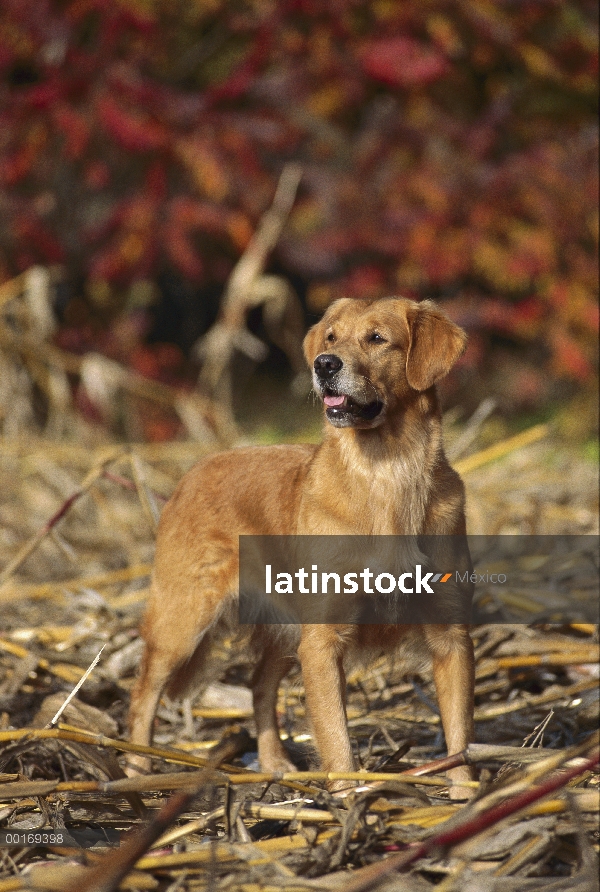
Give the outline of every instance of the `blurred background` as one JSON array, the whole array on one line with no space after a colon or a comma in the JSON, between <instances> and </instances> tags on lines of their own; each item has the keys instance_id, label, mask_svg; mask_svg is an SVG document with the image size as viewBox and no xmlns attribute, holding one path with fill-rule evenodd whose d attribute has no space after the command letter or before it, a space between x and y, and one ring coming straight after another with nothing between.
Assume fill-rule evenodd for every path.
<instances>
[{"instance_id":1,"label":"blurred background","mask_svg":"<svg viewBox=\"0 0 600 892\"><path fill-rule=\"evenodd\" d=\"M303 334L335 297L401 295L436 301L469 334L469 349L441 386L447 456L465 481L470 534L555 535L561 562L519 559L517 581L502 594L478 584L477 608L503 620L473 630L478 654L477 741L501 744L561 747L580 742L598 726L598 629L588 621L563 626L555 593L598 591L597 537L582 545L567 537L598 536L597 346L598 150L598 3L589 0L0 0L0 735L4 745L2 770L32 780L117 778L119 766L104 747L91 758L68 742L60 749L9 729L44 726L101 651L100 663L63 716L68 725L115 737L124 732L128 699L143 645L136 632L146 601L159 513L186 469L209 451L244 442L319 441L323 422L300 351ZM396 659L349 676L349 707L362 765L418 765L442 754L432 676L427 670L408 680ZM574 888L589 888L585 830L595 819L591 785L540 831L528 829L503 862L489 859L490 870L520 888L556 875ZM205 754L236 721L249 721L246 658L228 641L216 654L215 676L226 680L204 700L160 707L155 742ZM278 710L287 734L304 746L310 737L298 674L283 686ZM427 862L418 884L469 880L474 847L456 869ZM25 798L2 813L8 826L39 829L49 817ZM396 838L378 813L386 838L367 828L377 852L352 841L355 864L375 857ZM75 820L121 827L126 811L86 811L80 801ZM207 884L231 889L232 872L220 879L211 860ZM301 852L302 872L316 876L327 868ZM15 861L4 859L0 874L14 884ZM222 832L206 820L206 839ZM481 858L472 881L481 889Z\"/></svg>"},{"instance_id":2,"label":"blurred background","mask_svg":"<svg viewBox=\"0 0 600 892\"><path fill-rule=\"evenodd\" d=\"M109 435L142 441L190 437L232 442L241 430L264 439L318 437L319 417L308 398L297 347L303 332L335 298L400 294L417 299L435 299L470 335L468 351L444 386L444 405L459 421L479 410L489 438L549 419L569 438L593 452L597 410L597 245L598 239L597 4L591 0L376 2L304 0L4 0L0 10L0 423L5 438L39 430L53 437ZM284 208L272 204L279 182Z\"/></svg>"}]
</instances>

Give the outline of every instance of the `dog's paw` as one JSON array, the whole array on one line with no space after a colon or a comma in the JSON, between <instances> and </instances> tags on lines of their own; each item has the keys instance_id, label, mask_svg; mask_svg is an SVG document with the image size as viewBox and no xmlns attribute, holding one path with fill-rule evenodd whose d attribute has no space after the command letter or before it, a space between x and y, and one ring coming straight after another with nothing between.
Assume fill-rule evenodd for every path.
<instances>
[{"instance_id":1,"label":"dog's paw","mask_svg":"<svg viewBox=\"0 0 600 892\"><path fill-rule=\"evenodd\" d=\"M338 798L344 798L362 791L366 789L365 785L361 784L357 781L353 780L336 780L327 784L327 790Z\"/></svg>"},{"instance_id":2,"label":"dog's paw","mask_svg":"<svg viewBox=\"0 0 600 892\"><path fill-rule=\"evenodd\" d=\"M461 786L451 786L449 789L449 799L454 802L467 801L473 798L475 792L474 788Z\"/></svg>"},{"instance_id":3,"label":"dog's paw","mask_svg":"<svg viewBox=\"0 0 600 892\"><path fill-rule=\"evenodd\" d=\"M451 783L449 787L449 796L452 801L461 801L473 799L476 791L476 787L468 785L464 782L474 781L475 777L473 769L467 766L462 766L459 768L448 771L447 776Z\"/></svg>"},{"instance_id":4,"label":"dog's paw","mask_svg":"<svg viewBox=\"0 0 600 892\"><path fill-rule=\"evenodd\" d=\"M279 755L269 758L260 758L260 764L261 770L266 773L280 773L297 772L298 770L296 766L284 755Z\"/></svg>"}]
</instances>

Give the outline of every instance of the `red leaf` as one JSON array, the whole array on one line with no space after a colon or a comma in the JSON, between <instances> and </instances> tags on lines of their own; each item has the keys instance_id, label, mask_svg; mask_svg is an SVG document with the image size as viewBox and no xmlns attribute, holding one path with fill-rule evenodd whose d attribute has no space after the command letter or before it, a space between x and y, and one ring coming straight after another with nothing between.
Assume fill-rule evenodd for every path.
<instances>
[{"instance_id":1,"label":"red leaf","mask_svg":"<svg viewBox=\"0 0 600 892\"><path fill-rule=\"evenodd\" d=\"M170 418L152 418L144 417L142 420L145 438L151 442L164 442L174 440L181 429L181 424Z\"/></svg>"},{"instance_id":2,"label":"red leaf","mask_svg":"<svg viewBox=\"0 0 600 892\"><path fill-rule=\"evenodd\" d=\"M169 145L169 132L158 123L145 116L128 111L122 107L110 96L104 96L98 102L98 113L101 123L119 145L127 151L136 152L157 151Z\"/></svg>"},{"instance_id":3,"label":"red leaf","mask_svg":"<svg viewBox=\"0 0 600 892\"><path fill-rule=\"evenodd\" d=\"M141 345L136 347L130 357L130 367L140 374L147 378L158 379L160 375L160 365L155 350L150 347Z\"/></svg>"},{"instance_id":4,"label":"red leaf","mask_svg":"<svg viewBox=\"0 0 600 892\"><path fill-rule=\"evenodd\" d=\"M83 116L66 104L62 104L53 109L53 115L56 126L64 136L65 142L65 154L69 160L77 160L81 158L89 142L90 130L87 122Z\"/></svg>"},{"instance_id":5,"label":"red leaf","mask_svg":"<svg viewBox=\"0 0 600 892\"><path fill-rule=\"evenodd\" d=\"M591 374L591 365L578 344L569 334L562 330L558 329L553 332L551 339L553 354L553 364L557 374L580 380L586 380Z\"/></svg>"},{"instance_id":6,"label":"red leaf","mask_svg":"<svg viewBox=\"0 0 600 892\"><path fill-rule=\"evenodd\" d=\"M84 177L85 183L88 188L96 190L106 189L110 182L110 170L107 164L101 161L93 161L88 164L85 170Z\"/></svg>"},{"instance_id":7,"label":"red leaf","mask_svg":"<svg viewBox=\"0 0 600 892\"><path fill-rule=\"evenodd\" d=\"M167 192L167 172L164 165L157 161L151 165L146 174L146 185L149 194L153 202L158 202L163 200Z\"/></svg>"},{"instance_id":8,"label":"red leaf","mask_svg":"<svg viewBox=\"0 0 600 892\"><path fill-rule=\"evenodd\" d=\"M3 74L16 60L18 58L13 47L8 46L6 40L0 42L0 70Z\"/></svg>"},{"instance_id":9,"label":"red leaf","mask_svg":"<svg viewBox=\"0 0 600 892\"><path fill-rule=\"evenodd\" d=\"M35 162L35 154L26 146L19 149L9 156L1 159L0 175L0 179L6 186L10 187L15 185L24 179L29 173Z\"/></svg>"},{"instance_id":10,"label":"red leaf","mask_svg":"<svg viewBox=\"0 0 600 892\"><path fill-rule=\"evenodd\" d=\"M15 223L15 231L22 242L26 243L29 248L33 248L37 253L39 258L48 263L64 263L65 253L61 244L44 226L39 220L32 216L22 215Z\"/></svg>"},{"instance_id":11,"label":"red leaf","mask_svg":"<svg viewBox=\"0 0 600 892\"><path fill-rule=\"evenodd\" d=\"M167 228L165 239L165 247L171 259L179 271L186 277L193 281L199 281L203 278L204 268L203 263L184 232L181 228L171 226Z\"/></svg>"},{"instance_id":12,"label":"red leaf","mask_svg":"<svg viewBox=\"0 0 600 892\"><path fill-rule=\"evenodd\" d=\"M247 246L253 231L244 213L226 210L221 207L204 202L200 202L185 196L178 196L170 201L168 215L175 225L183 230L198 229L217 235L228 235L240 251Z\"/></svg>"},{"instance_id":13,"label":"red leaf","mask_svg":"<svg viewBox=\"0 0 600 892\"><path fill-rule=\"evenodd\" d=\"M406 37L400 36L389 38L383 38L366 42L361 49L360 58L363 69L369 76L390 86L397 87L423 86L437 80L449 71L449 66L443 55L436 49Z\"/></svg>"},{"instance_id":14,"label":"red leaf","mask_svg":"<svg viewBox=\"0 0 600 892\"><path fill-rule=\"evenodd\" d=\"M223 231L225 224L225 215L223 210L215 206L200 202L186 196L178 196L171 201L169 211L172 218L178 225L185 229L194 228L201 228L211 231Z\"/></svg>"},{"instance_id":15,"label":"red leaf","mask_svg":"<svg viewBox=\"0 0 600 892\"><path fill-rule=\"evenodd\" d=\"M172 371L180 368L184 360L183 354L181 350L177 345L170 343L159 343L154 346L155 355L161 370L165 370Z\"/></svg>"},{"instance_id":16,"label":"red leaf","mask_svg":"<svg viewBox=\"0 0 600 892\"><path fill-rule=\"evenodd\" d=\"M240 97L249 89L255 79L260 68L267 58L272 40L272 28L276 21L276 16L272 16L272 21L267 20L255 35L250 52L221 83L211 87L206 91L206 95L213 103L224 100L232 100Z\"/></svg>"},{"instance_id":17,"label":"red leaf","mask_svg":"<svg viewBox=\"0 0 600 892\"><path fill-rule=\"evenodd\" d=\"M600 326L600 307L596 304L589 303L585 308L582 314L582 319L592 332L598 333Z\"/></svg>"},{"instance_id":18,"label":"red leaf","mask_svg":"<svg viewBox=\"0 0 600 892\"><path fill-rule=\"evenodd\" d=\"M528 332L534 333L538 330L538 325L546 314L546 310L542 302L538 298L530 297L520 301L512 311L512 318L515 330L522 329L523 332Z\"/></svg>"},{"instance_id":19,"label":"red leaf","mask_svg":"<svg viewBox=\"0 0 600 892\"><path fill-rule=\"evenodd\" d=\"M119 249L112 246L96 255L91 262L89 270L89 276L91 280L114 282L122 278L126 269L126 265L123 258L120 254Z\"/></svg>"},{"instance_id":20,"label":"red leaf","mask_svg":"<svg viewBox=\"0 0 600 892\"><path fill-rule=\"evenodd\" d=\"M23 100L26 105L39 110L50 108L62 98L64 93L64 86L54 80L31 87L23 95Z\"/></svg>"}]
</instances>

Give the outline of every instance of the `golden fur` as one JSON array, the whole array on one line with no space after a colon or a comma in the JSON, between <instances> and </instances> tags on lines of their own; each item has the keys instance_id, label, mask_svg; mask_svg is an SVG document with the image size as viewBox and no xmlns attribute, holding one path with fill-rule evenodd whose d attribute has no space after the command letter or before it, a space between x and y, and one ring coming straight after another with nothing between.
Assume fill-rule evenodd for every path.
<instances>
[{"instance_id":1,"label":"golden fur","mask_svg":"<svg viewBox=\"0 0 600 892\"><path fill-rule=\"evenodd\" d=\"M156 706L163 690L178 696L202 675L208 647L226 614L231 616L238 585L238 536L282 534L359 535L460 534L465 532L463 484L444 456L435 382L446 374L464 350L465 335L431 302L416 303L399 297L379 300L341 300L334 303L304 339L305 356L314 373L315 390L324 399L327 421L322 444L233 449L202 460L183 478L163 512L158 532L152 588L142 632L146 647L140 674L131 697L130 730L133 743L149 745ZM352 771L354 764L345 718L344 660L349 653L373 653L398 649L431 661L449 755L461 751L473 737L473 648L466 625L435 626L306 625L278 633L277 627L256 627L253 637L259 656L253 687L259 758L264 771L292 769L279 737L275 711L278 684L299 655L314 738L323 769L330 771ZM470 778L470 769L461 766L450 773L457 782ZM458 797L467 791L455 786Z\"/></svg>"}]
</instances>

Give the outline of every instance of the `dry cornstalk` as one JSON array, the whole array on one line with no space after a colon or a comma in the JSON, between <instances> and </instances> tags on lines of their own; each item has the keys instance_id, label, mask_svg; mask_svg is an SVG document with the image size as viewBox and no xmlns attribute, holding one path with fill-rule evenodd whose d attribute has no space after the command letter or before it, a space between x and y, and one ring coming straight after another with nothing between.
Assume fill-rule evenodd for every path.
<instances>
[{"instance_id":1,"label":"dry cornstalk","mask_svg":"<svg viewBox=\"0 0 600 892\"><path fill-rule=\"evenodd\" d=\"M574 665L590 663L598 663L600 659L600 650L598 645L586 645L580 648L569 651L519 655L485 659L480 662L477 668L476 678L482 678L503 669L527 667Z\"/></svg>"},{"instance_id":2,"label":"dry cornstalk","mask_svg":"<svg viewBox=\"0 0 600 892\"><path fill-rule=\"evenodd\" d=\"M422 842L397 855L393 855L381 864L370 865L356 871L352 878L345 886L345 892L365 892L374 888L393 873L404 870L416 861L437 850L447 850L477 835L561 788L580 775L595 768L600 761L600 754L596 753L583 764L553 775L537 786L532 786L513 796L498 803L474 816L468 814L465 820L445 831L443 829Z\"/></svg>"},{"instance_id":3,"label":"dry cornstalk","mask_svg":"<svg viewBox=\"0 0 600 892\"><path fill-rule=\"evenodd\" d=\"M67 514L70 509L90 488L103 474L107 465L113 462L123 455L126 450L120 447L112 450L94 467L84 479L80 487L68 497L57 511L18 552L0 574L0 587L4 585L13 574L41 543L44 539L56 526L61 519Z\"/></svg>"},{"instance_id":4,"label":"dry cornstalk","mask_svg":"<svg viewBox=\"0 0 600 892\"><path fill-rule=\"evenodd\" d=\"M545 437L549 432L549 426L545 424L539 424L495 444L466 458L453 463L458 473L465 474L535 442Z\"/></svg>"},{"instance_id":5,"label":"dry cornstalk","mask_svg":"<svg viewBox=\"0 0 600 892\"><path fill-rule=\"evenodd\" d=\"M113 396L120 389L134 396L152 401L171 408L180 416L184 424L192 417L205 420L201 430L206 434L213 432L217 444L230 444L237 436L228 417L219 404L197 392L183 395L173 387L158 381L150 380L106 357L90 353L83 357L68 352L30 335L18 334L0 324L0 345L30 362L43 363L72 375L85 376L89 379L101 377L103 384ZM180 411L184 400L185 412Z\"/></svg>"},{"instance_id":6,"label":"dry cornstalk","mask_svg":"<svg viewBox=\"0 0 600 892\"><path fill-rule=\"evenodd\" d=\"M151 529L155 534L157 528L160 514L152 491L147 484L145 469L141 459L134 453L131 454L131 466L136 488L145 514L149 521Z\"/></svg>"},{"instance_id":7,"label":"dry cornstalk","mask_svg":"<svg viewBox=\"0 0 600 892\"><path fill-rule=\"evenodd\" d=\"M271 337L286 353L294 371L298 374L304 370L301 343L303 332L302 312L296 295L288 282L279 276L264 276L264 268L269 255L278 241L294 202L302 173L298 165L288 164L283 169L271 208L263 215L256 232L230 276L221 305L218 319L210 330L197 343L195 350L203 362L199 383L202 390L221 405L232 420L232 398L231 365L235 351L241 351L257 362L263 359L266 352L265 345L249 332L246 326L246 317L251 308L263 305L265 322Z\"/></svg>"},{"instance_id":8,"label":"dry cornstalk","mask_svg":"<svg viewBox=\"0 0 600 892\"><path fill-rule=\"evenodd\" d=\"M65 886L65 892L112 892L140 858L152 845L173 823L177 818L190 804L204 784L213 782L214 770L227 759L237 755L239 742L235 735L231 735L207 761L206 768L197 775L192 782L188 774L187 789L171 796L147 825L143 827L124 842L120 849L106 856L94 867L82 871L75 881Z\"/></svg>"},{"instance_id":9,"label":"dry cornstalk","mask_svg":"<svg viewBox=\"0 0 600 892\"><path fill-rule=\"evenodd\" d=\"M105 447L90 449L76 443L48 441L44 438L31 435L26 438L0 439L0 454L22 458L26 456L34 462L40 456L58 462L62 462L83 468L87 468L95 464L105 451ZM206 455L210 450L207 445L193 440L186 441L172 441L157 443L132 442L128 445L133 452L147 462L168 462L173 464L194 461Z\"/></svg>"},{"instance_id":10,"label":"dry cornstalk","mask_svg":"<svg viewBox=\"0 0 600 892\"><path fill-rule=\"evenodd\" d=\"M553 703L559 700L565 700L575 695L598 687L598 678L589 678L569 686L559 693L555 690L545 691L540 694L534 695L529 694L514 701L507 702L480 707L475 710L475 720L479 722L489 720L525 709L530 709L537 706Z\"/></svg>"},{"instance_id":11,"label":"dry cornstalk","mask_svg":"<svg viewBox=\"0 0 600 892\"><path fill-rule=\"evenodd\" d=\"M125 568L86 576L78 577L63 581L38 584L17 584L6 587L0 592L0 603L27 598L34 599L53 598L61 595L66 590L78 590L88 588L106 587L121 582L126 582L148 576L151 571L151 564L135 564Z\"/></svg>"}]
</instances>

